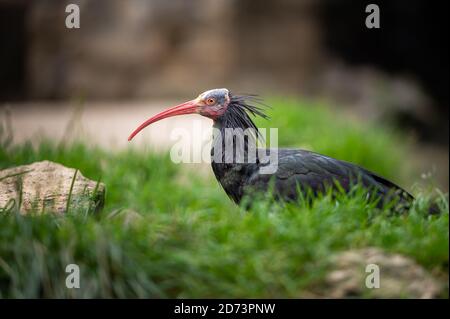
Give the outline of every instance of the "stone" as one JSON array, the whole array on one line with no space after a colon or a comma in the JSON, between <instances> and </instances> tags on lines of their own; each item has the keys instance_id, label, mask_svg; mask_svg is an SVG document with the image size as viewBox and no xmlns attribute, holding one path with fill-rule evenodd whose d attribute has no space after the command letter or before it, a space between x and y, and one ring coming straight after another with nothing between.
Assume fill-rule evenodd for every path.
<instances>
[{"instance_id":1,"label":"stone","mask_svg":"<svg viewBox=\"0 0 450 319\"><path fill-rule=\"evenodd\" d=\"M64 214L68 212L78 212L97 211L103 207L105 194L105 187L103 183L99 183L88 179L82 175L80 171L49 161L43 161L25 165L5 169L0 171L0 212L19 210L20 214L25 214L34 213L38 214L50 212L60 214ZM70 201L70 205L66 204Z\"/></svg>"},{"instance_id":2,"label":"stone","mask_svg":"<svg viewBox=\"0 0 450 319\"><path fill-rule=\"evenodd\" d=\"M326 278L326 287L322 294L328 298L370 297L371 298L434 298L439 297L443 288L437 280L422 267L410 258L399 254L389 253L378 248L370 247L368 248L346 251L339 253L332 257L331 262L333 266L332 270ZM379 272L379 288L370 288L366 286L366 279L371 273L366 267L372 264L378 266Z\"/></svg>"}]
</instances>

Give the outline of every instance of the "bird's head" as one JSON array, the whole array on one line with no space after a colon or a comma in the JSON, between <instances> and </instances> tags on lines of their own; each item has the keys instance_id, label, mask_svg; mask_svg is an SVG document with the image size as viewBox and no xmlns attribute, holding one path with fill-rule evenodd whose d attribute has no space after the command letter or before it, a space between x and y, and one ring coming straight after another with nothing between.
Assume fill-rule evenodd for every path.
<instances>
[{"instance_id":1,"label":"bird's head","mask_svg":"<svg viewBox=\"0 0 450 319\"><path fill-rule=\"evenodd\" d=\"M214 89L206 91L200 94L195 100L198 106L199 106L198 113L206 117L210 118L214 120L224 114L231 100L229 91L225 87L220 89Z\"/></svg>"},{"instance_id":2,"label":"bird's head","mask_svg":"<svg viewBox=\"0 0 450 319\"><path fill-rule=\"evenodd\" d=\"M259 115L266 118L266 116L259 107L246 103L246 100L251 99L260 102L253 96L232 96L228 89L224 88L214 89L203 92L197 98L175 106L157 114L140 125L128 138L129 141L143 129L147 126L157 121L173 116L189 114L198 114L213 119L214 121L218 120L226 114L229 109L234 112L236 117L245 117L244 122L249 121L245 119L248 118L247 111L255 115ZM253 121L249 120L252 125L250 126L254 127Z\"/></svg>"}]
</instances>

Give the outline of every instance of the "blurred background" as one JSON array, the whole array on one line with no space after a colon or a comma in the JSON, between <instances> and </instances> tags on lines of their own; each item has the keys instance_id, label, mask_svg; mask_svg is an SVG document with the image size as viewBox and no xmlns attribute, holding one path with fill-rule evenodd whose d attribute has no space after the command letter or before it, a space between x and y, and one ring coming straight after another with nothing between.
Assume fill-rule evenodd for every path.
<instances>
[{"instance_id":1,"label":"blurred background","mask_svg":"<svg viewBox=\"0 0 450 319\"><path fill-rule=\"evenodd\" d=\"M204 90L217 87L228 87L232 92L255 93L265 96L288 96L323 100L338 113L348 113L350 117L387 124L397 129L414 142L411 158L417 159L420 172L434 171L441 187L448 191L448 151L449 133L448 124L449 84L447 7L444 2L414 1L376 1L380 8L381 29L365 28L365 7L373 1L329 0L269 0L265 1L235 0L151 0L86 0L82 1L36 0L0 0L0 108L10 110L16 141L31 139L42 130L50 135L63 134L75 101L84 101L84 115L92 130L101 127L97 137L109 142L119 136L123 141L133 128L156 110L170 105L174 101L191 99ZM81 12L81 28L67 30L65 6L70 3L78 4Z\"/></svg>"}]
</instances>

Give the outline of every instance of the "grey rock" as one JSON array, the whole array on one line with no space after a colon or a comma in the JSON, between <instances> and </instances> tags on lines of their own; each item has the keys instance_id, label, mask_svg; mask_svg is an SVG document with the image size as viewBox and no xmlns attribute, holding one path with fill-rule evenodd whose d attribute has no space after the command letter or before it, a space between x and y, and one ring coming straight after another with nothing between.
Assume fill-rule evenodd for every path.
<instances>
[{"instance_id":1,"label":"grey rock","mask_svg":"<svg viewBox=\"0 0 450 319\"><path fill-rule=\"evenodd\" d=\"M86 178L76 169L66 167L60 164L49 161L42 161L6 169L0 171L0 211L8 211L19 210L21 214L37 213L38 214L51 212L61 214L67 213L67 210L77 212L97 211L104 205L105 188L104 184L93 181Z\"/></svg>"},{"instance_id":2,"label":"grey rock","mask_svg":"<svg viewBox=\"0 0 450 319\"><path fill-rule=\"evenodd\" d=\"M331 298L366 297L371 298L435 298L439 296L443 288L439 282L422 267L410 258L397 254L389 253L377 248L372 247L363 249L353 250L346 251L333 256L331 260L333 269L328 275L326 279L326 287L322 295ZM366 266L374 263L379 268L379 288L368 288L366 285L366 279L373 271L366 272Z\"/></svg>"}]
</instances>

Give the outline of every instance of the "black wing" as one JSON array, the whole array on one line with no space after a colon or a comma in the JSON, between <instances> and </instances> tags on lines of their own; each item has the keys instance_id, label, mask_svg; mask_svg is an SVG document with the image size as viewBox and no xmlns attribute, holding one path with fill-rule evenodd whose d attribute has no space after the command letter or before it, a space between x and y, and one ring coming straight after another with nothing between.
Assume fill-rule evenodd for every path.
<instances>
[{"instance_id":1,"label":"black wing","mask_svg":"<svg viewBox=\"0 0 450 319\"><path fill-rule=\"evenodd\" d=\"M275 194L284 199L292 200L298 198L298 187L303 190L311 189L315 194L326 191L327 187L336 187L336 182L338 182L344 190L349 191L351 187L359 182L369 189L374 190L383 197L390 196L393 194L403 194L402 198L412 199L411 195L395 184L365 169L351 163L335 159L316 153L304 150L288 149L278 149L278 168L276 172L272 174L261 174L259 170L254 172L248 179L247 184L251 189L266 190L272 179ZM260 164L260 168L266 165L268 164Z\"/></svg>"}]
</instances>

